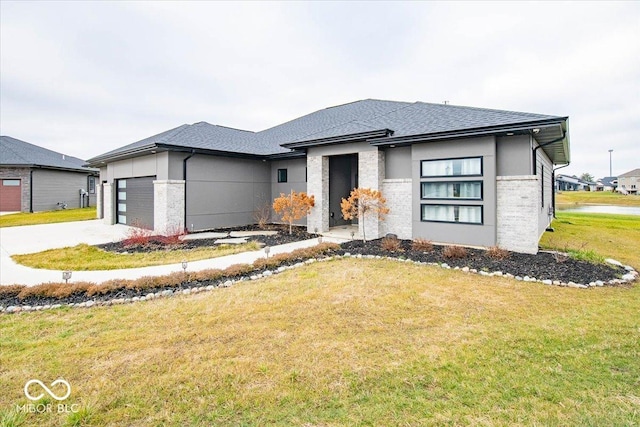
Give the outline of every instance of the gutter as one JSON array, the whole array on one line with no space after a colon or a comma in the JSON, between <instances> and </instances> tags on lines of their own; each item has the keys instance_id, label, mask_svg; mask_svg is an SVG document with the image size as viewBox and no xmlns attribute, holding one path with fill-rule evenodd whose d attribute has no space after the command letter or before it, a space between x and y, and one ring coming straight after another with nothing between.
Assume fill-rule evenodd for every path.
<instances>
[{"instance_id":1,"label":"gutter","mask_svg":"<svg viewBox=\"0 0 640 427\"><path fill-rule=\"evenodd\" d=\"M533 154L532 159L532 174L535 175L537 174L537 163L536 154L537 150L544 147L561 141L565 139L566 137L566 130L563 129L563 133L562 137L556 139L545 143L544 144L540 144L532 150Z\"/></svg>"},{"instance_id":2,"label":"gutter","mask_svg":"<svg viewBox=\"0 0 640 427\"><path fill-rule=\"evenodd\" d=\"M195 155L195 151L196 150L192 149L190 154L184 159L183 160L183 179L185 182L184 205L184 228L185 232L188 232L187 221L187 161Z\"/></svg>"}]
</instances>

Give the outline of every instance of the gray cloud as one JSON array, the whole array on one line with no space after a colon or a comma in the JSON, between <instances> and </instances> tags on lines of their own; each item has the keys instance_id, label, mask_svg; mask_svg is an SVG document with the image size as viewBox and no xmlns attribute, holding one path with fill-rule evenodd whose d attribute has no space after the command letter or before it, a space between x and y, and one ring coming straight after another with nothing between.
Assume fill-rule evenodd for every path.
<instances>
[{"instance_id":1,"label":"gray cloud","mask_svg":"<svg viewBox=\"0 0 640 427\"><path fill-rule=\"evenodd\" d=\"M589 172L599 177L608 174L608 148L614 149L614 174L640 167L638 144L640 125L640 4L636 2L585 3L581 2L371 3L63 2L1 2L0 132L84 159L184 123L204 121L251 130L261 130L321 108L365 98L436 102L570 116L572 165L562 171L574 174Z\"/></svg>"}]
</instances>

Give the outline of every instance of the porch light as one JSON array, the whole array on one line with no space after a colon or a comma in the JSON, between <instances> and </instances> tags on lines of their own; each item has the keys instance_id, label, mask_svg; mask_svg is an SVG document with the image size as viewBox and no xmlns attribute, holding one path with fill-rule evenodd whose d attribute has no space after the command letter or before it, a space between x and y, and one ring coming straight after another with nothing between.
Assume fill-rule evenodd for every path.
<instances>
[{"instance_id":1,"label":"porch light","mask_svg":"<svg viewBox=\"0 0 640 427\"><path fill-rule=\"evenodd\" d=\"M62 273L62 277L64 281L65 279L65 283L68 283L68 281L71 277L72 276L72 272L70 271L63 271Z\"/></svg>"},{"instance_id":2,"label":"porch light","mask_svg":"<svg viewBox=\"0 0 640 427\"><path fill-rule=\"evenodd\" d=\"M270 249L270 247L269 246L265 246L264 251L267 259L269 257Z\"/></svg>"}]
</instances>

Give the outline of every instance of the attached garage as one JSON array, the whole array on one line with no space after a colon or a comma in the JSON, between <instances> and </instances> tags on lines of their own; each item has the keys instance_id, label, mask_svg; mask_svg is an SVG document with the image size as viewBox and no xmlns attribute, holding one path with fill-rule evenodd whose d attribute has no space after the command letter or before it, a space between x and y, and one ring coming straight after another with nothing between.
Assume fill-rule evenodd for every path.
<instances>
[{"instance_id":1,"label":"attached garage","mask_svg":"<svg viewBox=\"0 0 640 427\"><path fill-rule=\"evenodd\" d=\"M0 185L0 211L5 212L21 212L21 201L22 187L20 179L2 179Z\"/></svg>"},{"instance_id":2,"label":"attached garage","mask_svg":"<svg viewBox=\"0 0 640 427\"><path fill-rule=\"evenodd\" d=\"M156 178L156 176L149 177L118 179L116 185L117 191L116 195L117 217L117 223L141 228L154 229L154 187L153 182Z\"/></svg>"}]
</instances>

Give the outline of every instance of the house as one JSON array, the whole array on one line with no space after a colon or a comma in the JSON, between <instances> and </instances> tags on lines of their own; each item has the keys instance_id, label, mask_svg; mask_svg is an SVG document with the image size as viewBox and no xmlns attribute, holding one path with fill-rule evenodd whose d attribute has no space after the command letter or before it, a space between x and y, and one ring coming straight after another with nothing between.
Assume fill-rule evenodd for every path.
<instances>
[{"instance_id":1,"label":"house","mask_svg":"<svg viewBox=\"0 0 640 427\"><path fill-rule=\"evenodd\" d=\"M618 188L624 190L628 194L638 194L638 189L640 186L640 167L631 171L625 173L618 176Z\"/></svg>"},{"instance_id":2,"label":"house","mask_svg":"<svg viewBox=\"0 0 640 427\"><path fill-rule=\"evenodd\" d=\"M254 212L280 194L291 190L307 192L315 197L315 205L305 222L311 232L327 232L331 227L351 225L341 217L340 202L355 186L381 190L391 211L384 221L366 220L366 236L380 237L392 232L402 238L422 238L454 244L486 246L498 245L509 250L537 253L539 238L549 224L554 212L554 165L569 163L569 137L566 117L417 102L401 102L367 99L320 110L259 132L244 131L202 122L178 127L92 158L87 163L100 169L98 215L108 223L143 224L159 233L185 228L192 231L254 223Z\"/></svg>"},{"instance_id":3,"label":"house","mask_svg":"<svg viewBox=\"0 0 640 427\"><path fill-rule=\"evenodd\" d=\"M615 191L617 187L618 183L618 178L616 177L604 177L596 181L596 191Z\"/></svg>"},{"instance_id":4,"label":"house","mask_svg":"<svg viewBox=\"0 0 640 427\"><path fill-rule=\"evenodd\" d=\"M583 180L575 176L570 176L561 174L557 174L555 181L556 187L556 191L596 191L596 183L588 181Z\"/></svg>"},{"instance_id":5,"label":"house","mask_svg":"<svg viewBox=\"0 0 640 427\"><path fill-rule=\"evenodd\" d=\"M96 205L96 182L98 178L98 170L85 167L83 160L56 152L7 136L0 136L0 211L33 212L61 209L64 205L68 208L76 208Z\"/></svg>"}]
</instances>

